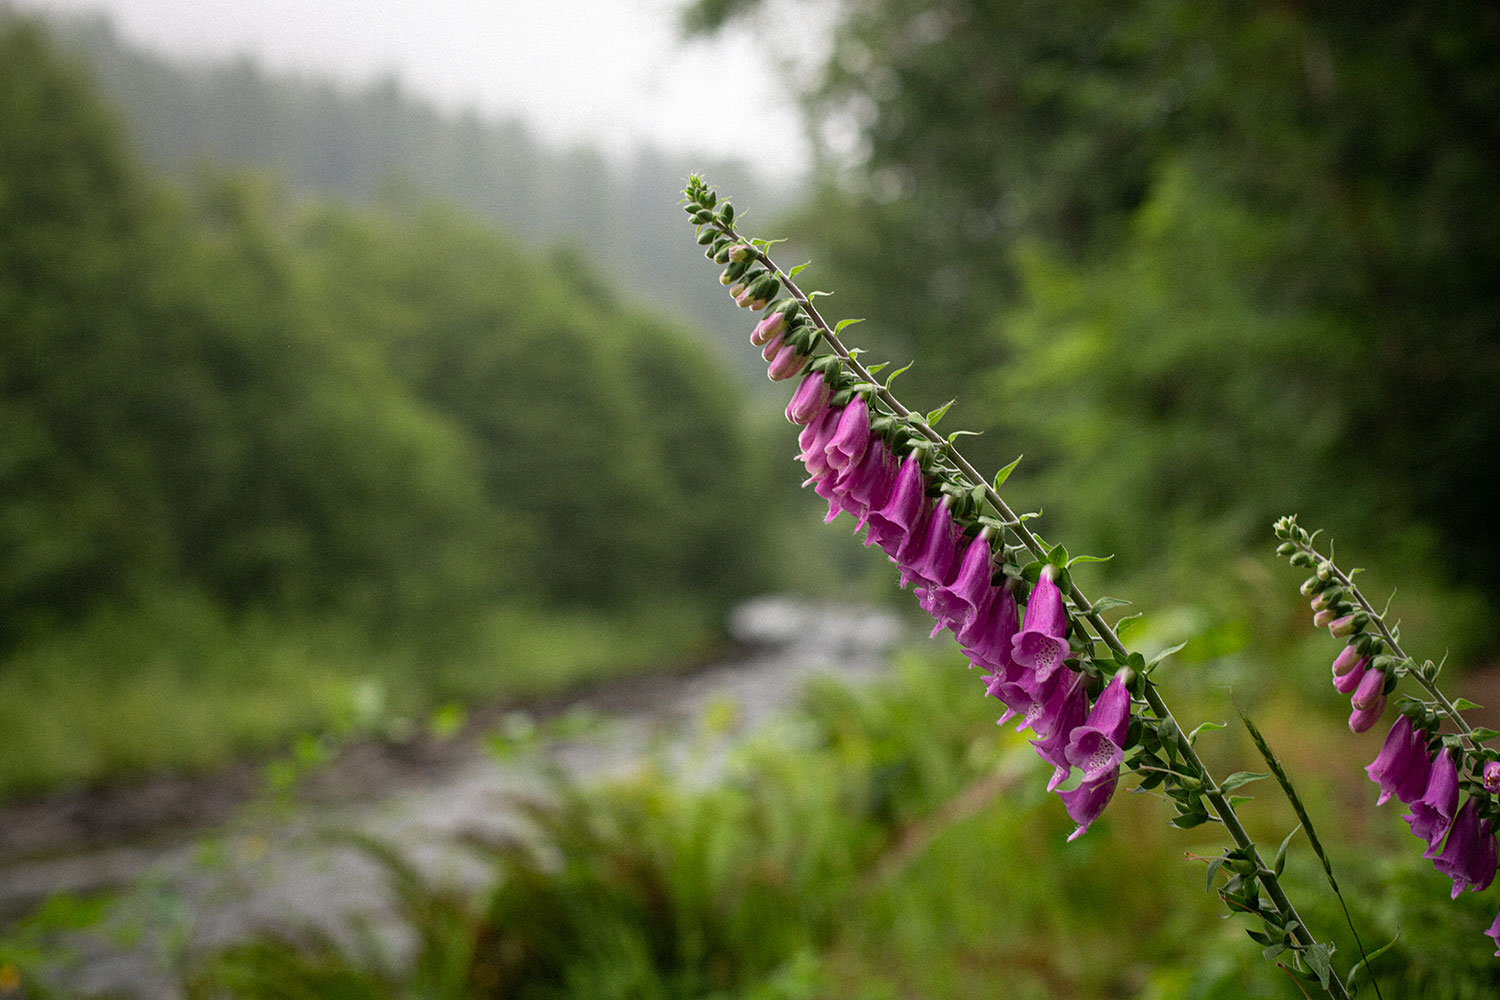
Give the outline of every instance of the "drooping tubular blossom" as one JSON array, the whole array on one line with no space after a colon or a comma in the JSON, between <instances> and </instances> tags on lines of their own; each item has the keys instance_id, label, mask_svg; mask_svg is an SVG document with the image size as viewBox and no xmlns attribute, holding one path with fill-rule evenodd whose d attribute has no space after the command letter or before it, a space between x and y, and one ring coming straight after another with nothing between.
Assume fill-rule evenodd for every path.
<instances>
[{"instance_id":1,"label":"drooping tubular blossom","mask_svg":"<svg viewBox=\"0 0 1500 1000\"><path fill-rule=\"evenodd\" d=\"M1365 768L1371 780L1377 782L1381 788L1376 805L1382 805L1394 795L1405 804L1410 804L1422 797L1427 787L1431 767L1426 748L1426 733L1420 730L1413 732L1409 717L1403 714L1398 717L1375 760Z\"/></svg>"},{"instance_id":2,"label":"drooping tubular blossom","mask_svg":"<svg viewBox=\"0 0 1500 1000\"><path fill-rule=\"evenodd\" d=\"M1488 930L1484 933L1495 941L1497 948L1495 956L1500 958L1500 913L1497 913L1496 919Z\"/></svg>"},{"instance_id":3,"label":"drooping tubular blossom","mask_svg":"<svg viewBox=\"0 0 1500 1000\"><path fill-rule=\"evenodd\" d=\"M901 581L903 586L915 580L927 586L946 584L952 577L953 565L956 554L957 531L953 521L947 497L943 497L927 519L925 530L920 537L920 548L915 544L901 549L898 555L902 572Z\"/></svg>"},{"instance_id":4,"label":"drooping tubular blossom","mask_svg":"<svg viewBox=\"0 0 1500 1000\"><path fill-rule=\"evenodd\" d=\"M1066 752L1068 763L1083 770L1083 780L1076 790L1059 793L1070 816L1079 825L1068 839L1072 841L1082 835L1102 812L1117 787L1123 755L1123 745L1129 722L1130 698L1123 672L1115 675L1096 701L1086 723L1073 731Z\"/></svg>"},{"instance_id":5,"label":"drooping tubular blossom","mask_svg":"<svg viewBox=\"0 0 1500 1000\"><path fill-rule=\"evenodd\" d=\"M1383 713L1386 703L1386 697L1384 693L1385 675L1383 671L1376 669L1368 669L1351 699L1353 711L1349 717L1348 724L1351 730L1357 733L1366 731L1373 726Z\"/></svg>"},{"instance_id":6,"label":"drooping tubular blossom","mask_svg":"<svg viewBox=\"0 0 1500 1000\"><path fill-rule=\"evenodd\" d=\"M1414 835L1424 840L1428 845L1424 855L1430 859L1436 855L1438 845L1453 819L1458 800L1459 786L1457 771L1450 750L1445 747L1432 764L1424 793L1420 799L1410 803L1412 811L1405 819Z\"/></svg>"},{"instance_id":7,"label":"drooping tubular blossom","mask_svg":"<svg viewBox=\"0 0 1500 1000\"><path fill-rule=\"evenodd\" d=\"M930 613L958 633L967 624L990 594L993 573L992 558L988 531L981 531L968 545L957 573L951 584L932 588Z\"/></svg>"},{"instance_id":8,"label":"drooping tubular blossom","mask_svg":"<svg viewBox=\"0 0 1500 1000\"><path fill-rule=\"evenodd\" d=\"M871 434L868 405L863 397L856 395L843 410L838 426L825 447L828 465L838 471L849 465L858 463L863 457L870 443Z\"/></svg>"},{"instance_id":9,"label":"drooping tubular blossom","mask_svg":"<svg viewBox=\"0 0 1500 1000\"><path fill-rule=\"evenodd\" d=\"M1123 671L1114 675L1095 702L1084 725L1072 731L1065 754L1070 764L1082 769L1085 781L1096 780L1109 770L1118 769L1123 760L1123 746L1128 725L1131 701Z\"/></svg>"},{"instance_id":10,"label":"drooping tubular blossom","mask_svg":"<svg viewBox=\"0 0 1500 1000\"><path fill-rule=\"evenodd\" d=\"M786 414L787 419L794 424L806 426L810 424L822 415L830 400L831 390L823 375L817 372L812 372L805 377L799 385L787 407Z\"/></svg>"},{"instance_id":11,"label":"drooping tubular blossom","mask_svg":"<svg viewBox=\"0 0 1500 1000\"><path fill-rule=\"evenodd\" d=\"M1081 673L1069 672L1049 705L1050 712L1033 720L1033 729L1042 738L1032 741L1039 755L1054 767L1054 773L1047 786L1051 792L1069 776L1072 766L1065 754L1074 730L1083 726L1089 710L1086 686L1087 678Z\"/></svg>"},{"instance_id":12,"label":"drooping tubular blossom","mask_svg":"<svg viewBox=\"0 0 1500 1000\"><path fill-rule=\"evenodd\" d=\"M1043 569L1041 576L1028 601L1022 630L1013 641L1013 658L1015 662L1034 671L1038 682L1044 682L1066 659L1068 652L1066 638L1067 622L1060 591L1054 581L1054 567L1048 566Z\"/></svg>"},{"instance_id":13,"label":"drooping tubular blossom","mask_svg":"<svg viewBox=\"0 0 1500 1000\"><path fill-rule=\"evenodd\" d=\"M1489 819L1480 820L1478 816L1478 800L1471 795L1460 808L1451 825L1446 843L1434 862L1434 868L1453 880L1452 897L1456 898L1464 890L1482 891L1490 885L1495 875L1497 866L1497 844Z\"/></svg>"},{"instance_id":14,"label":"drooping tubular blossom","mask_svg":"<svg viewBox=\"0 0 1500 1000\"><path fill-rule=\"evenodd\" d=\"M875 544L890 557L895 558L901 544L915 533L925 512L925 484L918 455L914 453L906 458L899 470L889 497L879 510L872 510L868 517L868 532L865 544Z\"/></svg>"},{"instance_id":15,"label":"drooping tubular blossom","mask_svg":"<svg viewBox=\"0 0 1500 1000\"><path fill-rule=\"evenodd\" d=\"M1482 771L1482 782L1485 789L1493 794L1500 792L1500 761L1490 761L1484 764Z\"/></svg>"},{"instance_id":16,"label":"drooping tubular blossom","mask_svg":"<svg viewBox=\"0 0 1500 1000\"><path fill-rule=\"evenodd\" d=\"M799 436L801 451L799 458L804 464L811 478L821 476L828 470L826 445L838 427L843 411L839 408L828 408L819 419L805 427Z\"/></svg>"}]
</instances>

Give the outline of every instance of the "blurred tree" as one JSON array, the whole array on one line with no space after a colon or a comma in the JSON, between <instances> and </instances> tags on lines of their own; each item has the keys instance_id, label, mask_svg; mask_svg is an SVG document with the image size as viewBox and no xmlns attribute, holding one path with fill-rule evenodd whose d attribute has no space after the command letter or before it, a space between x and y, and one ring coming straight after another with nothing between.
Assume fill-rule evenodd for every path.
<instances>
[{"instance_id":1,"label":"blurred tree","mask_svg":"<svg viewBox=\"0 0 1500 1000\"><path fill-rule=\"evenodd\" d=\"M800 234L821 243L852 313L880 318L870 333L884 351L920 359L907 385L933 397L954 385L993 404L991 426L1026 426L1026 449L1064 481L1088 483L1091 524L1111 506L1133 505L1136 525L1155 513L1220 523L1220 545L1261 539L1269 515L1290 507L1370 538L1412 521L1436 528L1453 571L1500 597L1500 532L1489 513L1500 434L1500 118L1500 12L1483 3L1391 3L1355 8L1145 0L1044 5L1020 0L843 0L831 51L806 99L825 136L853 135L855 174L817 197ZM689 27L709 31L754 6L701 1L689 10ZM1140 555L1156 542L1121 537L1116 524L1108 541Z\"/></svg>"},{"instance_id":2,"label":"blurred tree","mask_svg":"<svg viewBox=\"0 0 1500 1000\"><path fill-rule=\"evenodd\" d=\"M484 226L433 208L396 203L379 211L293 204L262 180L207 177L185 198L140 171L125 153L107 112L34 27L21 21L0 29L0 281L0 589L0 648L75 619L105 602L128 603L153 590L189 587L232 609L268 607L280 614L337 614L385 631L431 628L498 602L533 601L615 609L670 597L718 608L766 582L760 498L753 481L757 431L746 427L740 393L694 339L626 306L573 255L539 262Z\"/></svg>"}]
</instances>

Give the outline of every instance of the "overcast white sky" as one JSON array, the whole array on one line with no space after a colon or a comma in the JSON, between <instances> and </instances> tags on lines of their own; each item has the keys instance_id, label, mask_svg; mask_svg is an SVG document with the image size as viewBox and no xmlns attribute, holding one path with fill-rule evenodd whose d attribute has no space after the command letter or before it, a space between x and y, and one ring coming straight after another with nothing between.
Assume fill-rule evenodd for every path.
<instances>
[{"instance_id":1,"label":"overcast white sky","mask_svg":"<svg viewBox=\"0 0 1500 1000\"><path fill-rule=\"evenodd\" d=\"M681 42L676 34L677 12L684 0L18 0L23 8L108 14L123 37L156 52L205 60L251 54L271 69L329 75L356 86L393 71L409 90L449 108L522 115L546 138L563 146L586 141L608 152L627 155L644 139L668 149L752 160L766 131L778 132L779 161L761 164L767 173L785 176L802 170L807 154L790 87L778 77L748 31L708 41ZM732 103L717 79L754 81L760 99ZM779 34L796 34L804 41L816 30L810 9L806 25L781 24Z\"/></svg>"}]
</instances>

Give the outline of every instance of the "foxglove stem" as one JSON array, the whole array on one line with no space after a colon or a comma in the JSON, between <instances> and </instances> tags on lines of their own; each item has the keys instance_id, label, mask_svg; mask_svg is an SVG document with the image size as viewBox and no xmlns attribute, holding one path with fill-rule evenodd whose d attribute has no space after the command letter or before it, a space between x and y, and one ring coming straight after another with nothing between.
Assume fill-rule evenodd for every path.
<instances>
[{"instance_id":1,"label":"foxglove stem","mask_svg":"<svg viewBox=\"0 0 1500 1000\"><path fill-rule=\"evenodd\" d=\"M927 421L908 409L850 352L810 299L762 248L755 249L755 256L778 280L814 324L829 347L860 380L874 387L874 393L894 414L936 446L970 482L981 487L985 498L1000 516L1005 525L1035 557L1045 561L1049 553L1037 537L953 443L936 432ZM1203 784L1204 795L1235 844L1255 862L1257 879L1298 946L1309 949L1317 943L1285 892L1275 872L1267 866L1234 809L1174 717L1155 685L1147 678L1142 678L1142 696L1157 718L1176 736L1176 749L1185 764ZM1078 615L1110 650L1123 660L1129 653L1117 634L1069 577L1066 593ZM1336 974L1330 974L1326 990L1337 1000L1347 1000L1349 994ZM725 235L748 245L730 224L718 218L712 223Z\"/></svg>"}]
</instances>

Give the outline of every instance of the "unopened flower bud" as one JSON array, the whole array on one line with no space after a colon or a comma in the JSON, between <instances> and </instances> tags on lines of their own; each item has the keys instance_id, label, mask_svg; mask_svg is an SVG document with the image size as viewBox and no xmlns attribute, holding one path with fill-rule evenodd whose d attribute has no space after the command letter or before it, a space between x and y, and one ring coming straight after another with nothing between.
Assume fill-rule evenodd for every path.
<instances>
[{"instance_id":1,"label":"unopened flower bud","mask_svg":"<svg viewBox=\"0 0 1500 1000\"><path fill-rule=\"evenodd\" d=\"M752 256L752 252L750 248L744 244L740 243L732 245L729 251L729 259L736 262L747 260Z\"/></svg>"},{"instance_id":2,"label":"unopened flower bud","mask_svg":"<svg viewBox=\"0 0 1500 1000\"><path fill-rule=\"evenodd\" d=\"M1329 623L1328 627L1331 635L1337 638L1347 637L1363 630L1368 623L1368 616L1361 612L1350 614L1345 614Z\"/></svg>"},{"instance_id":3,"label":"unopened flower bud","mask_svg":"<svg viewBox=\"0 0 1500 1000\"><path fill-rule=\"evenodd\" d=\"M1311 576L1304 580L1299 589L1300 593L1305 597L1309 597L1319 592L1324 588L1325 584L1315 576Z\"/></svg>"},{"instance_id":4,"label":"unopened flower bud","mask_svg":"<svg viewBox=\"0 0 1500 1000\"><path fill-rule=\"evenodd\" d=\"M1289 558L1289 562L1292 566L1304 568L1309 568L1313 566L1314 561L1312 556L1306 552L1298 552Z\"/></svg>"},{"instance_id":5,"label":"unopened flower bud","mask_svg":"<svg viewBox=\"0 0 1500 1000\"><path fill-rule=\"evenodd\" d=\"M1331 626L1336 619L1337 615L1335 610L1331 608L1325 608L1316 612L1313 619L1315 627L1322 628Z\"/></svg>"},{"instance_id":6,"label":"unopened flower bud","mask_svg":"<svg viewBox=\"0 0 1500 1000\"><path fill-rule=\"evenodd\" d=\"M799 353L794 345L784 344L771 362L768 371L768 377L773 381L780 381L796 375L807 363L807 356Z\"/></svg>"},{"instance_id":7,"label":"unopened flower bud","mask_svg":"<svg viewBox=\"0 0 1500 1000\"><path fill-rule=\"evenodd\" d=\"M1378 703L1383 706L1385 700L1384 689L1386 677L1382 671L1370 669L1366 671L1351 698L1351 706L1357 710L1364 710Z\"/></svg>"},{"instance_id":8,"label":"unopened flower bud","mask_svg":"<svg viewBox=\"0 0 1500 1000\"><path fill-rule=\"evenodd\" d=\"M1290 542L1285 542L1278 546L1276 551L1279 556L1286 557L1293 555L1298 551L1296 545Z\"/></svg>"},{"instance_id":9,"label":"unopened flower bud","mask_svg":"<svg viewBox=\"0 0 1500 1000\"><path fill-rule=\"evenodd\" d=\"M763 359L769 363L783 347L786 341L785 330L778 332L766 341L763 348L762 355Z\"/></svg>"},{"instance_id":10,"label":"unopened flower bud","mask_svg":"<svg viewBox=\"0 0 1500 1000\"><path fill-rule=\"evenodd\" d=\"M806 426L819 417L825 410L831 397L831 389L822 374L814 372L806 376L795 392L786 410L787 419L792 423Z\"/></svg>"},{"instance_id":11,"label":"unopened flower bud","mask_svg":"<svg viewBox=\"0 0 1500 1000\"><path fill-rule=\"evenodd\" d=\"M763 346L773 337L783 332L785 328L785 318L783 313L773 312L767 314L755 327L750 338L752 345Z\"/></svg>"},{"instance_id":12,"label":"unopened flower bud","mask_svg":"<svg viewBox=\"0 0 1500 1000\"><path fill-rule=\"evenodd\" d=\"M1324 561L1317 566L1316 573L1320 580L1327 581L1333 579L1333 569L1331 563Z\"/></svg>"},{"instance_id":13,"label":"unopened flower bud","mask_svg":"<svg viewBox=\"0 0 1500 1000\"><path fill-rule=\"evenodd\" d=\"M1332 667L1332 672L1335 678L1344 676L1360 664L1363 658L1367 663L1368 659L1361 656L1356 646L1350 645L1343 650L1333 662Z\"/></svg>"}]
</instances>

